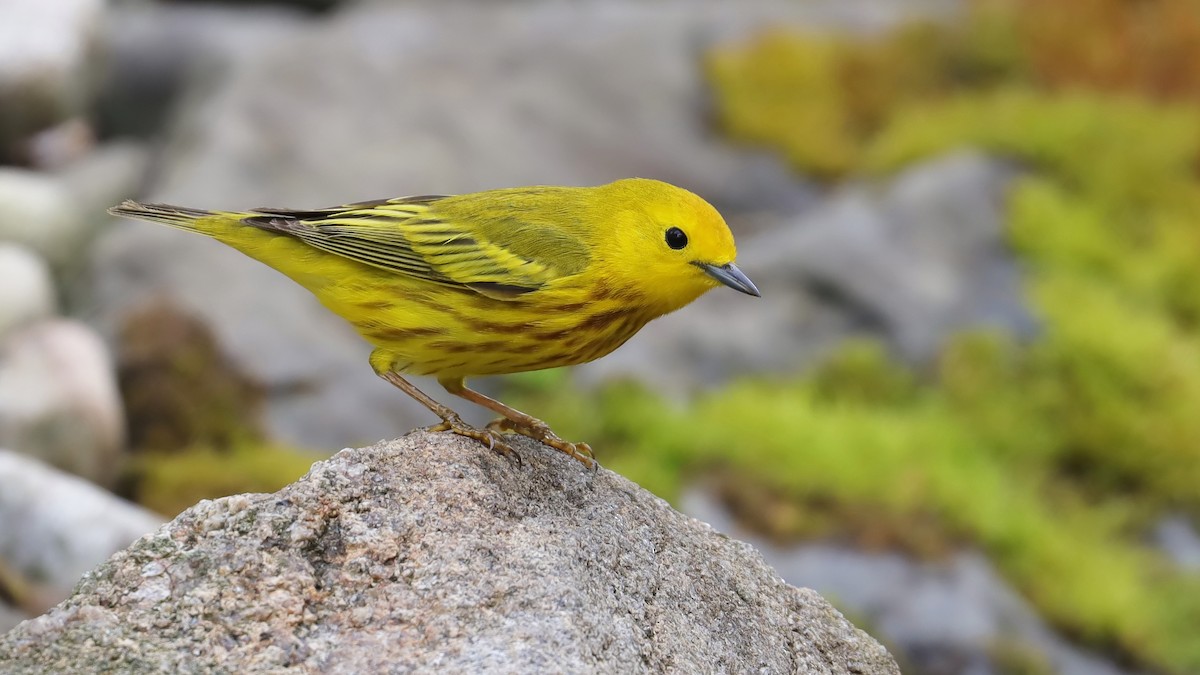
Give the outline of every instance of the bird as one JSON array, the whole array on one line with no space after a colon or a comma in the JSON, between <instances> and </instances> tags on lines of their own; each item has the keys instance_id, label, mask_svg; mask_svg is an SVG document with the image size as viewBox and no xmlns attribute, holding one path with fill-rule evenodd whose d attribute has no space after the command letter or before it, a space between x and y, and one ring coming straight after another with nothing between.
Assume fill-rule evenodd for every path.
<instances>
[{"instance_id":1,"label":"bird","mask_svg":"<svg viewBox=\"0 0 1200 675\"><path fill-rule=\"evenodd\" d=\"M546 423L466 386L466 378L577 365L608 355L654 319L681 308L715 287L724 286L759 298L759 289L735 264L736 248L731 230L716 209L696 194L662 181L628 177L599 187L536 186L495 189L461 195L424 195L365 201L318 209L256 208L243 211L217 211L127 200L108 210L111 215L154 222L213 238L281 272L311 292L329 310L346 320L374 348L368 360L375 373L423 405L441 420L428 430L447 431L476 440L501 454L521 460L506 437L514 433L537 440L595 469L595 455L587 442L571 443L557 436ZM481 429L467 423L453 410L415 387L405 376L433 376L448 393L489 409L501 417Z\"/></svg>"}]
</instances>

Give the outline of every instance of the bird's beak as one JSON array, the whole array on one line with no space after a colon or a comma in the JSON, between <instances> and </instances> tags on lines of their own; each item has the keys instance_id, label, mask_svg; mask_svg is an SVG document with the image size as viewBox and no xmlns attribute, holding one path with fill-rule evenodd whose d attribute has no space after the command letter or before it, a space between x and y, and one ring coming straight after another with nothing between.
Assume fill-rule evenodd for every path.
<instances>
[{"instance_id":1,"label":"bird's beak","mask_svg":"<svg viewBox=\"0 0 1200 675\"><path fill-rule=\"evenodd\" d=\"M703 263L696 264L709 275L723 284L740 292L757 297L762 296L752 281L739 269L734 264L718 265Z\"/></svg>"}]
</instances>

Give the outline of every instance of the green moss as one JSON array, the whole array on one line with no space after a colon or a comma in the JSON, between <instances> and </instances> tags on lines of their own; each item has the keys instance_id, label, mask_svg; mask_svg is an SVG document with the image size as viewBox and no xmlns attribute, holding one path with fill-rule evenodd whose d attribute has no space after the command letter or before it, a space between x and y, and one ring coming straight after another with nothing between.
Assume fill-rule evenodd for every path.
<instances>
[{"instance_id":1,"label":"green moss","mask_svg":"<svg viewBox=\"0 0 1200 675\"><path fill-rule=\"evenodd\" d=\"M916 392L916 379L913 374L903 367L890 361L887 355L877 342L860 340L846 343L827 361L819 365L811 376L812 383L816 393L825 400L883 404L908 402Z\"/></svg>"},{"instance_id":2,"label":"green moss","mask_svg":"<svg viewBox=\"0 0 1200 675\"><path fill-rule=\"evenodd\" d=\"M1200 417L1196 412L1200 399L1200 342L1162 312L1132 300L1119 290L1069 276L1060 277L1045 275L1034 290L1035 301L1056 320L1049 323L1047 337L1030 353L1030 379L1041 391L1040 410L1061 436L1055 446L1062 452L1058 462L1074 467L1092 486L1108 493L1128 493L1153 506L1177 506L1200 514Z\"/></svg>"},{"instance_id":3,"label":"green moss","mask_svg":"<svg viewBox=\"0 0 1200 675\"><path fill-rule=\"evenodd\" d=\"M718 94L718 115L725 132L733 137L753 143L769 143L782 149L792 163L821 176L835 177L843 174L858 163L859 143L849 108L848 93L838 85L838 68L842 47L837 40L816 38L797 39L787 34L769 34L747 49L713 52L708 63L709 74ZM769 68L759 67L765 63L776 64Z\"/></svg>"},{"instance_id":4,"label":"green moss","mask_svg":"<svg viewBox=\"0 0 1200 675\"><path fill-rule=\"evenodd\" d=\"M1058 672L1049 661L1049 657L1036 648L1022 642L1010 640L1004 640L989 646L988 652L995 664L996 672L1005 675L1051 675Z\"/></svg>"},{"instance_id":5,"label":"green moss","mask_svg":"<svg viewBox=\"0 0 1200 675\"><path fill-rule=\"evenodd\" d=\"M869 154L874 167L891 168L960 145L973 145L1025 162L1035 173L1018 184L1011 198L1010 239L1029 264L1031 297L1044 319L1046 334L1022 357L1015 398L1005 398L1005 383L987 380L982 404L973 409L993 418L1001 408L1015 425L1042 419L1042 439L1025 450L1044 453L1060 471L1075 472L1088 488L1106 494L1134 494L1143 504L1200 510L1200 415L1193 414L1200 402L1200 341L1195 330L1200 310L1200 230L1195 221L1200 194L1194 170L1200 157L1200 114L1189 108L1092 95L1049 96L1018 89L970 95L900 112L875 141Z\"/></svg>"},{"instance_id":6,"label":"green moss","mask_svg":"<svg viewBox=\"0 0 1200 675\"><path fill-rule=\"evenodd\" d=\"M744 44L725 45L709 53L705 66L715 92L717 123L733 139L780 149L792 164L809 174L828 179L842 176L861 165L868 140L890 119L895 108L912 102L936 99L960 86L986 87L1026 71L1014 22L995 7L982 5L970 14L964 31L948 31L936 24L914 23L886 35L868 39L772 31Z\"/></svg>"},{"instance_id":7,"label":"green moss","mask_svg":"<svg viewBox=\"0 0 1200 675\"><path fill-rule=\"evenodd\" d=\"M962 146L972 146L1020 160L1034 168L1049 172L1067 188L1090 196L1104 209L1126 209L1150 204L1184 206L1192 203L1193 173L1200 146L1200 121L1193 106L1156 104L1130 97L1080 93L1044 94L1020 83L982 92L962 92L933 101L915 101L894 109L893 114L864 152L864 166L874 170L892 170L912 162Z\"/></svg>"},{"instance_id":8,"label":"green moss","mask_svg":"<svg viewBox=\"0 0 1200 675\"><path fill-rule=\"evenodd\" d=\"M139 503L167 516L173 516L203 499L213 499L237 493L274 492L304 475L315 461L324 459L324 455L294 450L276 445L243 443L226 450L216 450L205 447L194 447L182 452L168 453L146 453L137 458L133 469L136 487L134 497Z\"/></svg>"}]
</instances>

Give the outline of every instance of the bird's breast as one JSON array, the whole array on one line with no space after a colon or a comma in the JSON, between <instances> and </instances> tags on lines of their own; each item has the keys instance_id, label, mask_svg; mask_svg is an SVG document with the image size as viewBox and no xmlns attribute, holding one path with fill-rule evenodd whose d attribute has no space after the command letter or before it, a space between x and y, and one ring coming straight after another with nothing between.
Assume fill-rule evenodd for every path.
<instances>
[{"instance_id":1,"label":"bird's breast","mask_svg":"<svg viewBox=\"0 0 1200 675\"><path fill-rule=\"evenodd\" d=\"M501 300L482 296L432 293L362 310L354 325L369 342L396 354L398 370L419 375L464 376L505 374L587 363L610 353L639 331L652 317L631 303L569 294Z\"/></svg>"}]
</instances>

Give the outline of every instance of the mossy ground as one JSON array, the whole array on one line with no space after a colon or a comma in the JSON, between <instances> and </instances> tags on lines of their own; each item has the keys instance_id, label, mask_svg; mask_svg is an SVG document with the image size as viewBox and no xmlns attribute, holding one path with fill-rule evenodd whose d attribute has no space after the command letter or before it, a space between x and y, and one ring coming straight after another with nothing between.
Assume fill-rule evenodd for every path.
<instances>
[{"instance_id":1,"label":"mossy ground","mask_svg":"<svg viewBox=\"0 0 1200 675\"><path fill-rule=\"evenodd\" d=\"M306 474L312 464L327 456L271 444L258 442L239 444L227 448L196 447L173 453L147 453L137 458L130 470L136 478L133 496L142 505L168 516L173 516L203 499L213 499L234 494L275 492Z\"/></svg>"},{"instance_id":2,"label":"mossy ground","mask_svg":"<svg viewBox=\"0 0 1200 675\"><path fill-rule=\"evenodd\" d=\"M590 394L565 395L545 377L515 381L514 392L565 435L590 440L604 463L668 498L701 476L720 476L719 489L743 517L776 538L851 537L868 546L892 546L931 556L964 545L980 547L1048 618L1069 635L1155 671L1200 672L1200 575L1182 572L1145 544L1149 525L1168 510L1200 517L1200 85L1200 30L1200 2L1076 0L1056 3L983 2L959 28L911 26L869 42L775 32L715 51L707 61L721 126L734 139L779 149L800 171L833 180L850 174L884 176L916 161L966 145L1012 160L1025 169L1008 202L1010 241L1025 267L1028 299L1044 326L1040 337L1021 345L1002 335L970 332L950 340L929 372L915 373L889 363L878 348L856 343L807 376L743 382L683 405L667 402L634 383L617 383Z\"/></svg>"}]
</instances>

